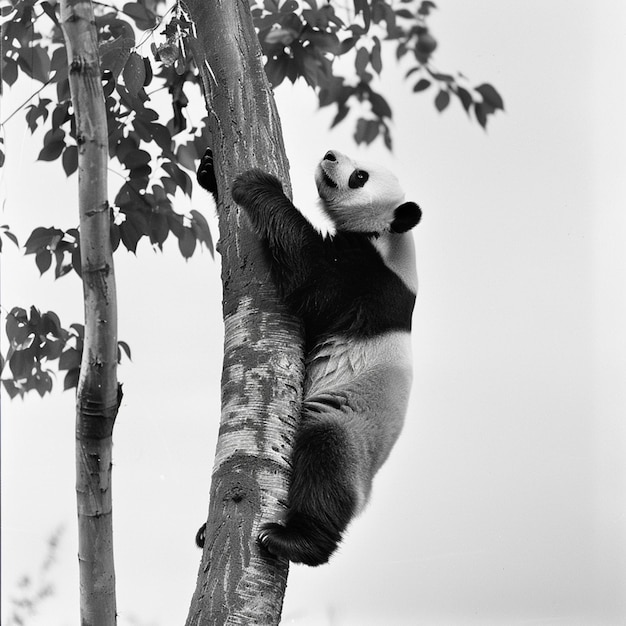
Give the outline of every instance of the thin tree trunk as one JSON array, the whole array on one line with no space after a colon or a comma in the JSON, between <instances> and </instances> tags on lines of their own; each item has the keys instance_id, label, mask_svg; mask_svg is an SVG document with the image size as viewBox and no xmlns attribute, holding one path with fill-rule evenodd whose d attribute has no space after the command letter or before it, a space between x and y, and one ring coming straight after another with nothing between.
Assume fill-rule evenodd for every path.
<instances>
[{"instance_id":1,"label":"thin tree trunk","mask_svg":"<svg viewBox=\"0 0 626 626\"><path fill-rule=\"evenodd\" d=\"M208 104L212 142L219 191L220 251L222 259L223 300L225 335L221 423L213 472L205 545L196 588L187 621L187 625L252 624L278 624L289 570L287 562L261 554L256 539L261 522L277 519L284 511L289 473L289 459L301 395L303 368L302 330L299 320L287 312L270 280L261 245L231 201L230 184L236 174L255 165L276 174L289 192L288 166L285 155L279 119L261 61L261 54L247 0L227 1L184 0L199 34L193 52L202 70L204 89Z\"/></svg>"},{"instance_id":2,"label":"thin tree trunk","mask_svg":"<svg viewBox=\"0 0 626 626\"><path fill-rule=\"evenodd\" d=\"M107 199L107 174L108 148L105 107L101 81L96 30L92 6L89 0L61 0L61 23L68 51L69 79L75 120L78 149L80 236L85 315L85 334L80 376L77 393L76 434L76 484L78 516L81 625L86 626L108 626L116 623L116 608L112 532L111 470L112 431L120 400L117 379L117 321L116 296L110 235L110 211Z\"/></svg>"}]
</instances>

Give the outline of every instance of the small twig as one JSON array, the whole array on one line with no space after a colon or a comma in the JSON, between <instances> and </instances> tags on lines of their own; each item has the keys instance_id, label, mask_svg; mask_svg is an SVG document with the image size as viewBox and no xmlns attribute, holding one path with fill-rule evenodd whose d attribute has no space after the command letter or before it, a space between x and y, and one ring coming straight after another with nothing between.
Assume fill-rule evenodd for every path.
<instances>
[{"instance_id":1,"label":"small twig","mask_svg":"<svg viewBox=\"0 0 626 626\"><path fill-rule=\"evenodd\" d=\"M54 77L51 77L35 92L24 102L5 119L4 121L0 122L0 126L5 124L16 114L24 107L37 95L47 86L51 83Z\"/></svg>"}]
</instances>

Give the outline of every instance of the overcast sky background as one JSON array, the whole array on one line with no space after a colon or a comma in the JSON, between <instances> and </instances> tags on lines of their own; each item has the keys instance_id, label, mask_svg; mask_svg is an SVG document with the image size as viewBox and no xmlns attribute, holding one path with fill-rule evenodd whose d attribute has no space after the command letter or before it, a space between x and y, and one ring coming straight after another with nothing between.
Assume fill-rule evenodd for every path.
<instances>
[{"instance_id":1,"label":"overcast sky background","mask_svg":"<svg viewBox=\"0 0 626 626\"><path fill-rule=\"evenodd\" d=\"M443 115L436 114L431 95L412 96L399 71L387 67L383 89L394 109L395 152L390 155L378 142L369 148L355 148L348 124L329 131L333 111L316 112L315 99L304 87L282 86L277 92L297 205L315 204L314 165L329 147L382 164L396 171L408 194L424 211L415 233L420 286L414 322L415 383L405 431L375 483L369 508L352 525L340 552L321 568L292 567L284 612L284 624L327 625L510 625L618 626L626 623L626 210L626 80L626 5L619 0L470 0L441 0L430 24L440 44L434 62L442 71L462 71L473 83L492 82L505 98L506 113L492 118L487 134L454 103ZM121 338L131 344L134 360L119 369L125 393L114 434L114 526L120 626L165 626L184 623L201 557L192 540L205 515L218 420L222 342L219 267L206 252L184 263L172 241L164 254L154 254L144 242L137 257L122 251L116 256ZM53 571L55 592L29 626L64 626L78 623L74 470L74 394L57 391L48 399L2 400L2 624L20 576L38 572L50 534L61 525L65 529ZM66 182L59 164L34 163L42 138L32 139L19 115L6 126L8 161L2 172L2 223L8 223L23 243L35 225L76 226L75 177ZM2 259L2 312L31 304L58 312L65 326L82 318L81 288L76 278L39 277L34 263L6 243ZM1 120L25 97L18 92L4 95ZM197 189L192 204L210 217L206 195Z\"/></svg>"}]
</instances>

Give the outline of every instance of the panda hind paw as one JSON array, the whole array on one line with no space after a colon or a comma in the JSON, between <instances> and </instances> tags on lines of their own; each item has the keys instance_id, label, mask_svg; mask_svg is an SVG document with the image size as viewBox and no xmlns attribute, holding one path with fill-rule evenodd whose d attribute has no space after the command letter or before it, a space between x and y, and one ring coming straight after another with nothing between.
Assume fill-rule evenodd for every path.
<instances>
[{"instance_id":1,"label":"panda hind paw","mask_svg":"<svg viewBox=\"0 0 626 626\"><path fill-rule=\"evenodd\" d=\"M338 541L325 536L321 533L310 536L298 529L276 523L269 523L263 525L257 537L259 543L266 551L278 557L282 557L296 563L301 563L311 566L316 566L326 563L336 548Z\"/></svg>"}]
</instances>

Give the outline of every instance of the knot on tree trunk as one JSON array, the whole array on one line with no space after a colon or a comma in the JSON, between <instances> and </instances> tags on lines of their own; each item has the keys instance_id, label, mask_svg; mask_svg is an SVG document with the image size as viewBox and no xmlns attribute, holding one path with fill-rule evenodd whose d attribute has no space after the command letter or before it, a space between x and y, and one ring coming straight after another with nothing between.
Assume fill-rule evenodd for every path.
<instances>
[{"instance_id":1,"label":"knot on tree trunk","mask_svg":"<svg viewBox=\"0 0 626 626\"><path fill-rule=\"evenodd\" d=\"M99 440L111 437L115 421L123 395L122 385L118 383L117 392L117 396L114 403L108 406L103 403L102 394L86 391L79 397L77 411L80 417L77 421L76 426L76 436L78 440L90 439Z\"/></svg>"}]
</instances>

